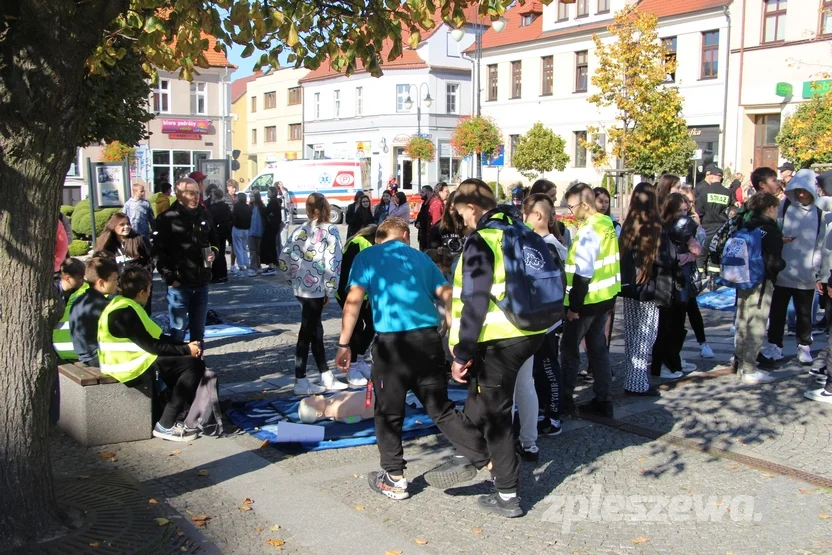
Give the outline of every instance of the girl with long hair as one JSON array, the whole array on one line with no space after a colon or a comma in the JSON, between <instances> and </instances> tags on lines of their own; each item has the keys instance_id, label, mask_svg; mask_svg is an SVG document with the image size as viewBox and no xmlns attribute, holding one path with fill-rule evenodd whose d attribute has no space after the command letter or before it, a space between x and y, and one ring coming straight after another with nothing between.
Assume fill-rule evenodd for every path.
<instances>
[{"instance_id":1,"label":"girl with long hair","mask_svg":"<svg viewBox=\"0 0 832 555\"><path fill-rule=\"evenodd\" d=\"M126 267L138 266L144 268L152 275L154 267L151 255L151 247L147 238L134 231L126 214L122 212L116 212L110 216L101 235L96 240L95 251L117 262L121 273ZM146 313L151 314L151 298L147 299Z\"/></svg>"},{"instance_id":2,"label":"girl with long hair","mask_svg":"<svg viewBox=\"0 0 832 555\"><path fill-rule=\"evenodd\" d=\"M390 191L386 190L382 194L381 200L376 207L373 215L376 222L379 226L388 216L391 208L391 200L392 196Z\"/></svg>"},{"instance_id":3,"label":"girl with long hair","mask_svg":"<svg viewBox=\"0 0 832 555\"><path fill-rule=\"evenodd\" d=\"M279 258L280 269L291 285L295 296L302 308L301 322L295 354L295 395L305 396L347 389L347 384L339 381L329 369L324 344L324 333L322 325L322 312L337 290L341 271L342 251L340 235L336 226L330 224L331 208L325 197L319 193L312 193L306 200L307 221L293 231ZM316 364L320 372L320 385L309 381L306 370L310 346Z\"/></svg>"},{"instance_id":4,"label":"girl with long hair","mask_svg":"<svg viewBox=\"0 0 832 555\"><path fill-rule=\"evenodd\" d=\"M266 208L261 196L259 189L254 189L250 192L251 216L251 223L248 242L249 247L250 269L257 275L261 275L261 260L260 255L262 239L265 232L266 222ZM249 275L252 275L250 270Z\"/></svg>"},{"instance_id":5,"label":"girl with long hair","mask_svg":"<svg viewBox=\"0 0 832 555\"><path fill-rule=\"evenodd\" d=\"M656 194L658 207L660 214L662 211L667 198L672 192L681 192L681 181L678 176L671 174L663 174L656 183Z\"/></svg>"},{"instance_id":6,"label":"girl with long hair","mask_svg":"<svg viewBox=\"0 0 832 555\"><path fill-rule=\"evenodd\" d=\"M410 205L404 192L397 192L394 196L393 204L389 212L388 217L397 217L403 219L405 222L410 223Z\"/></svg>"},{"instance_id":7,"label":"girl with long hair","mask_svg":"<svg viewBox=\"0 0 832 555\"><path fill-rule=\"evenodd\" d=\"M697 297L701 289L699 282L701 278L696 270L694 278L696 282L691 284L691 294L687 304L686 312L688 320L695 334L697 341L700 346L700 356L704 359L710 359L714 358L714 353L710 346L708 345L703 318L698 304ZM693 188L687 185L681 187L681 193L687 198L689 205L689 217L695 221L697 225L696 239L702 248L707 248L706 241L706 231L701 225L699 217L695 210L695 194Z\"/></svg>"},{"instance_id":8,"label":"girl with long hair","mask_svg":"<svg viewBox=\"0 0 832 555\"><path fill-rule=\"evenodd\" d=\"M659 396L658 391L649 384L647 364L650 352L655 342L659 323L659 308L656 301L656 280L654 264L658 256L662 229L658 207L656 190L652 184L643 181L634 188L626 218L621 228L619 244L622 289L621 294L623 307L625 342L625 364L626 371L624 388L626 394L642 396Z\"/></svg>"}]
</instances>

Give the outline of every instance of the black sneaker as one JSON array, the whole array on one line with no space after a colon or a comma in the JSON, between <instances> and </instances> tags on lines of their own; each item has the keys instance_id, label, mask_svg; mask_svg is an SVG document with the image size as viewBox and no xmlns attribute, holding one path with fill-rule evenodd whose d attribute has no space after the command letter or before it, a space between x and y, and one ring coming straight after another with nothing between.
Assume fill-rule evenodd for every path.
<instances>
[{"instance_id":1,"label":"black sneaker","mask_svg":"<svg viewBox=\"0 0 832 555\"><path fill-rule=\"evenodd\" d=\"M397 482L391 479L387 472L381 470L368 473L368 483L373 490L394 500L403 500L409 498L409 493L407 489L407 479L403 479Z\"/></svg>"},{"instance_id":2,"label":"black sneaker","mask_svg":"<svg viewBox=\"0 0 832 555\"><path fill-rule=\"evenodd\" d=\"M580 406L580 414L592 414L612 419L614 417L613 406L613 402L600 402L594 397L590 402L584 405Z\"/></svg>"},{"instance_id":3,"label":"black sneaker","mask_svg":"<svg viewBox=\"0 0 832 555\"><path fill-rule=\"evenodd\" d=\"M427 483L431 486L443 489L449 488L459 483L469 481L475 478L477 474L477 469L470 462L467 458L460 456L454 456L444 463L425 473L423 477Z\"/></svg>"},{"instance_id":4,"label":"black sneaker","mask_svg":"<svg viewBox=\"0 0 832 555\"><path fill-rule=\"evenodd\" d=\"M765 357L761 352L757 358L757 364L758 368L768 370L776 369L777 365L776 360Z\"/></svg>"},{"instance_id":5,"label":"black sneaker","mask_svg":"<svg viewBox=\"0 0 832 555\"><path fill-rule=\"evenodd\" d=\"M649 386L647 390L643 392L633 392L628 390L624 390L625 396L646 397L661 397L659 390L652 386Z\"/></svg>"},{"instance_id":6,"label":"black sneaker","mask_svg":"<svg viewBox=\"0 0 832 555\"><path fill-rule=\"evenodd\" d=\"M819 368L811 368L808 372L810 376L815 377L826 376L826 370L827 368L825 364L824 366L823 366Z\"/></svg>"},{"instance_id":7,"label":"black sneaker","mask_svg":"<svg viewBox=\"0 0 832 555\"><path fill-rule=\"evenodd\" d=\"M516 451L519 456L524 460L528 462L538 462L539 458L539 449L535 444L527 448L522 446L519 442L516 445Z\"/></svg>"},{"instance_id":8,"label":"black sneaker","mask_svg":"<svg viewBox=\"0 0 832 555\"><path fill-rule=\"evenodd\" d=\"M538 436L548 436L550 437L559 435L562 431L562 422L558 419L545 418L538 422Z\"/></svg>"},{"instance_id":9,"label":"black sneaker","mask_svg":"<svg viewBox=\"0 0 832 555\"><path fill-rule=\"evenodd\" d=\"M478 498L478 505L482 508L488 511L507 518L514 518L523 516L523 511L520 505L519 498L516 496L505 502L496 491L488 495L483 495Z\"/></svg>"}]
</instances>

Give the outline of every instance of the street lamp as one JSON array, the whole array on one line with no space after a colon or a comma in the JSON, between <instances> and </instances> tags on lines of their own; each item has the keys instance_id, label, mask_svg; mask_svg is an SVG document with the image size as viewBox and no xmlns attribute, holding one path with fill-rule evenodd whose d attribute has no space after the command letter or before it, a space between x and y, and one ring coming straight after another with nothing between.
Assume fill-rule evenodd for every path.
<instances>
[{"instance_id":1,"label":"street lamp","mask_svg":"<svg viewBox=\"0 0 832 555\"><path fill-rule=\"evenodd\" d=\"M410 95L410 88L417 88L416 102L417 110L417 136L421 138L421 107L423 102L426 108L428 108L432 105L433 100L430 95L428 83L422 83L418 86L411 84L409 85L408 96L403 104L406 111L410 111L413 107L414 103ZM417 160L417 180L419 191L421 191L422 182L421 181L422 174L421 169L421 158ZM421 96L421 90L424 85L426 93L423 99Z\"/></svg>"},{"instance_id":2,"label":"street lamp","mask_svg":"<svg viewBox=\"0 0 832 555\"><path fill-rule=\"evenodd\" d=\"M475 39L475 56L474 61L476 78L475 81L476 99L475 104L475 116L481 116L481 69L482 47L482 36L485 31L485 25L481 22L481 18L478 12L476 22L474 23ZM499 33L503 31L507 22L503 16L491 23L491 27L495 32ZM459 42L463 39L466 33L463 28L457 28L450 32L453 39ZM476 174L481 180L482 174L480 155L477 155L477 165Z\"/></svg>"}]
</instances>

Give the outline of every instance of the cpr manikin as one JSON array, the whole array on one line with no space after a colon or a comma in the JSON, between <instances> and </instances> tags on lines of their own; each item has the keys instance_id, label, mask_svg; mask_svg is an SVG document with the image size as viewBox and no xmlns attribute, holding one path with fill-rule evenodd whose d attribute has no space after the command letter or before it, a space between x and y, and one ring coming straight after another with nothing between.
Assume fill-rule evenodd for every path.
<instances>
[{"instance_id":1,"label":"cpr manikin","mask_svg":"<svg viewBox=\"0 0 832 555\"><path fill-rule=\"evenodd\" d=\"M320 395L309 396L302 399L298 411L299 420L307 424L312 424L318 421L329 419L345 423L354 423L374 417L374 396L367 403L367 394L363 391L356 391L348 392L344 391L327 397Z\"/></svg>"}]
</instances>

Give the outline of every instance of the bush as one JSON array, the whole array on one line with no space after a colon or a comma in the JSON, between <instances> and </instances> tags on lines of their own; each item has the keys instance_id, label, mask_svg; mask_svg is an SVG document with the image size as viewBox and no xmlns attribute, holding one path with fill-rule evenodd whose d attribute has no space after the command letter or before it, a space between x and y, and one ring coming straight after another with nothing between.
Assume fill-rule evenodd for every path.
<instances>
[{"instance_id":1,"label":"bush","mask_svg":"<svg viewBox=\"0 0 832 555\"><path fill-rule=\"evenodd\" d=\"M74 210L74 207L69 205L62 205L60 208L60 212L64 215L70 218Z\"/></svg>"},{"instance_id":2,"label":"bush","mask_svg":"<svg viewBox=\"0 0 832 555\"><path fill-rule=\"evenodd\" d=\"M89 211L82 210L79 214L78 208L72 215L72 224L73 234L77 239L88 240L90 237L91 224ZM121 211L121 208L106 208L95 211L95 218L96 236L100 235L103 231L107 221L112 214Z\"/></svg>"},{"instance_id":3,"label":"bush","mask_svg":"<svg viewBox=\"0 0 832 555\"><path fill-rule=\"evenodd\" d=\"M90 249L90 245L87 241L81 240L73 240L69 245L69 255L74 257L86 255Z\"/></svg>"}]
</instances>

